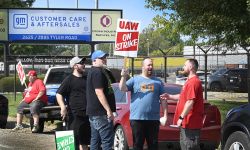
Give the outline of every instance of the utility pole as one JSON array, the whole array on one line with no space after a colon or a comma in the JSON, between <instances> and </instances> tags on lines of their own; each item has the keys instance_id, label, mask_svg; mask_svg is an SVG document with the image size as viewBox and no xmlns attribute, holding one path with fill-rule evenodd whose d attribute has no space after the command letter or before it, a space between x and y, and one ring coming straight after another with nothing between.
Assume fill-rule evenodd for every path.
<instances>
[{"instance_id":1,"label":"utility pole","mask_svg":"<svg viewBox=\"0 0 250 150\"><path fill-rule=\"evenodd\" d=\"M95 0L95 9L99 9L99 0ZM94 49L95 50L97 50L99 46L97 45L99 44L95 44Z\"/></svg>"},{"instance_id":2,"label":"utility pole","mask_svg":"<svg viewBox=\"0 0 250 150\"><path fill-rule=\"evenodd\" d=\"M95 8L98 9L99 9L99 0L95 0Z\"/></svg>"},{"instance_id":3,"label":"utility pole","mask_svg":"<svg viewBox=\"0 0 250 150\"><path fill-rule=\"evenodd\" d=\"M76 57L79 56L79 49L78 44L75 44L75 55ZM76 9L77 8L78 9L79 8L78 4L78 0L77 1Z\"/></svg>"},{"instance_id":4,"label":"utility pole","mask_svg":"<svg viewBox=\"0 0 250 150\"><path fill-rule=\"evenodd\" d=\"M149 39L147 39L147 55L149 58Z\"/></svg>"}]
</instances>

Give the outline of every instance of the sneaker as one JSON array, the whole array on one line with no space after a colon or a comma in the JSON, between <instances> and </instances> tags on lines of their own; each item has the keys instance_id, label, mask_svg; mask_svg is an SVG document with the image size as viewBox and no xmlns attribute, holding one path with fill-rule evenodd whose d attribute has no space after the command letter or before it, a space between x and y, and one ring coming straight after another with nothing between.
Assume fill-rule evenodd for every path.
<instances>
[{"instance_id":1,"label":"sneaker","mask_svg":"<svg viewBox=\"0 0 250 150\"><path fill-rule=\"evenodd\" d=\"M32 133L37 133L39 129L39 126L38 125L34 125L32 129Z\"/></svg>"},{"instance_id":2,"label":"sneaker","mask_svg":"<svg viewBox=\"0 0 250 150\"><path fill-rule=\"evenodd\" d=\"M13 131L22 130L23 128L24 127L20 124L18 124L15 126L16 127L11 130Z\"/></svg>"}]
</instances>

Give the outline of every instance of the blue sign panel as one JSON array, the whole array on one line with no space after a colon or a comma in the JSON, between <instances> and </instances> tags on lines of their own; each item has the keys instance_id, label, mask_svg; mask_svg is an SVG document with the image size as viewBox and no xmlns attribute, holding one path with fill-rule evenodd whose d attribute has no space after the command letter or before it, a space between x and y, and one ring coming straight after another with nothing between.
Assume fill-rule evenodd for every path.
<instances>
[{"instance_id":1,"label":"blue sign panel","mask_svg":"<svg viewBox=\"0 0 250 150\"><path fill-rule=\"evenodd\" d=\"M9 41L24 40L57 40L78 41L91 41L91 11L83 10L31 10L9 9Z\"/></svg>"}]
</instances>

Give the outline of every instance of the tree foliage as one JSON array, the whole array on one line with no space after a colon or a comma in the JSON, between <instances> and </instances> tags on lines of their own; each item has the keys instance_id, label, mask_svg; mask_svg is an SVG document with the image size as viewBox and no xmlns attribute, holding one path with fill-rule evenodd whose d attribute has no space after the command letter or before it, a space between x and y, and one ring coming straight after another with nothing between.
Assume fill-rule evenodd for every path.
<instances>
[{"instance_id":1,"label":"tree foliage","mask_svg":"<svg viewBox=\"0 0 250 150\"><path fill-rule=\"evenodd\" d=\"M154 23L150 25L146 28L143 31L140 36L140 42L138 55L141 56L147 56L148 51L149 51L150 56L160 56L164 55L161 51L161 50L166 54L170 55L179 54L181 53L180 47L182 46L182 40L180 39L180 35L176 29L176 24L167 20L162 16L157 15L154 19Z\"/></svg>"},{"instance_id":2,"label":"tree foliage","mask_svg":"<svg viewBox=\"0 0 250 150\"><path fill-rule=\"evenodd\" d=\"M0 8L25 8L33 6L31 5L36 1L34 0L1 0L0 3Z\"/></svg>"},{"instance_id":3,"label":"tree foliage","mask_svg":"<svg viewBox=\"0 0 250 150\"><path fill-rule=\"evenodd\" d=\"M147 4L147 7L157 10L163 11L163 13L168 14L170 19L176 21L178 25L178 29L182 34L189 35L194 39L197 39L197 37L208 37L210 44L215 44L222 43L231 46L238 44L242 46L242 47L246 47L250 45L249 36L250 38L250 30L249 26L250 22L250 0L207 0L203 1L197 0L176 0L178 1L170 0L146 0Z\"/></svg>"}]
</instances>

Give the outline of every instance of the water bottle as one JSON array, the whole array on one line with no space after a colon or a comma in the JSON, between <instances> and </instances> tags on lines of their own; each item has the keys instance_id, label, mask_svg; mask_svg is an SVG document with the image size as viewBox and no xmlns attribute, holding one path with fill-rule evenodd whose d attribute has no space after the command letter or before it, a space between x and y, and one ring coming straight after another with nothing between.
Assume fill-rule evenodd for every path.
<instances>
[{"instance_id":1,"label":"water bottle","mask_svg":"<svg viewBox=\"0 0 250 150\"><path fill-rule=\"evenodd\" d=\"M62 126L63 126L63 131L64 131L68 130L66 128L66 123L64 119Z\"/></svg>"},{"instance_id":2,"label":"water bottle","mask_svg":"<svg viewBox=\"0 0 250 150\"><path fill-rule=\"evenodd\" d=\"M113 116L116 117L118 116L118 113L117 112L113 112Z\"/></svg>"}]
</instances>

